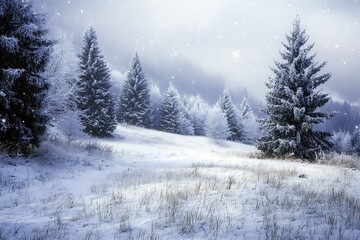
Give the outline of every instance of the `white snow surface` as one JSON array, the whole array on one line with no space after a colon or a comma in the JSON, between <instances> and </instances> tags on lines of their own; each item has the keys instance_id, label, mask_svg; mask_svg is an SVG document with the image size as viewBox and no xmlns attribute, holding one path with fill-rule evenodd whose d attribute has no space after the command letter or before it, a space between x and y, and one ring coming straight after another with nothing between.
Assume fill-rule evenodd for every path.
<instances>
[{"instance_id":1,"label":"white snow surface","mask_svg":"<svg viewBox=\"0 0 360 240\"><path fill-rule=\"evenodd\" d=\"M298 161L255 159L256 151L254 146L203 137L183 136L128 126L119 125L112 139L84 139L67 143L61 139L45 142L34 157L12 159L0 154L0 239L341 239L360 239L360 171L343 167L304 163Z\"/></svg>"}]
</instances>

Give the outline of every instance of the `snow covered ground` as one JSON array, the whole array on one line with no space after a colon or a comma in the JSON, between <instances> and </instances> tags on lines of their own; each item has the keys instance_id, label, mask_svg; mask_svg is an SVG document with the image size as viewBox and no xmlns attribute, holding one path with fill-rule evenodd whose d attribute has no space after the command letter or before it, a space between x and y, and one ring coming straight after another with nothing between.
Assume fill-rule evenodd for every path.
<instances>
[{"instance_id":1,"label":"snow covered ground","mask_svg":"<svg viewBox=\"0 0 360 240\"><path fill-rule=\"evenodd\" d=\"M255 159L256 151L253 146L201 137L183 136L119 125L113 138L104 140L97 139L69 142L59 139L45 143L35 156L24 159L12 159L0 155L0 239L360 239L360 171L342 167L303 163L296 161Z\"/></svg>"}]
</instances>

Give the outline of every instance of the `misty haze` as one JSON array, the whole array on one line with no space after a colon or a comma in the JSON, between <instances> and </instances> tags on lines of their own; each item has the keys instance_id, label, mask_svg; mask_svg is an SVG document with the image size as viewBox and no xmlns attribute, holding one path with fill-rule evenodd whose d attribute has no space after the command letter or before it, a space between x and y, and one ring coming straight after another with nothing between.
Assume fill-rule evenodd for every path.
<instances>
[{"instance_id":1,"label":"misty haze","mask_svg":"<svg viewBox=\"0 0 360 240\"><path fill-rule=\"evenodd\" d=\"M92 26L97 29L104 55L113 71L126 72L130 60L136 50L142 58L147 76L155 81L165 90L170 80L181 90L191 93L197 91L205 96L207 92L201 84L206 82L211 91L219 95L224 86L241 90L246 88L251 96L262 100L266 89L264 84L270 75L274 60L279 60L279 52L285 39L284 34L288 32L294 18L299 15L310 36L310 42L316 43L315 50L319 59L328 62L326 70L334 75L324 88L337 100L346 100L352 103L359 102L360 81L358 81L360 60L358 56L360 49L360 3L356 1L282 1L192 1L168 1L164 0L144 1L84 1L80 0L60 1L46 1L38 0L34 2L38 10L46 13L50 24L60 28L79 43L86 28ZM210 100L215 101L218 96L206 96Z\"/></svg>"}]
</instances>

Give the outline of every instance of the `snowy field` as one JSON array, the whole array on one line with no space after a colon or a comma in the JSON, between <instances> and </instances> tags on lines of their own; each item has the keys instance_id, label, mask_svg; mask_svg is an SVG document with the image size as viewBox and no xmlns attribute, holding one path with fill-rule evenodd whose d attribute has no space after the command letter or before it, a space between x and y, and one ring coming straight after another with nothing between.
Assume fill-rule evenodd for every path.
<instances>
[{"instance_id":1,"label":"snowy field","mask_svg":"<svg viewBox=\"0 0 360 240\"><path fill-rule=\"evenodd\" d=\"M45 143L35 156L24 159L11 159L1 155L0 163L0 239L360 239L360 171L351 168L304 163L297 161L255 159L256 149L252 146L200 137L182 136L118 125L114 138L103 140L88 140L68 142L60 138Z\"/></svg>"}]
</instances>

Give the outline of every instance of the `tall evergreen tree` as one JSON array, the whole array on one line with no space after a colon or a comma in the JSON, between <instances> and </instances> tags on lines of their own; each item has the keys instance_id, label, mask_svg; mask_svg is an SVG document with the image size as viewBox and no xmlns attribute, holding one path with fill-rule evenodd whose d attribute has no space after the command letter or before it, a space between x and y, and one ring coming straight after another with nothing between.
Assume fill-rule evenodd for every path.
<instances>
[{"instance_id":1,"label":"tall evergreen tree","mask_svg":"<svg viewBox=\"0 0 360 240\"><path fill-rule=\"evenodd\" d=\"M165 93L163 104L161 110L160 126L161 130L167 132L180 134L180 121L181 115L179 97L178 91L176 89L173 85L170 85L168 89Z\"/></svg>"},{"instance_id":2,"label":"tall evergreen tree","mask_svg":"<svg viewBox=\"0 0 360 240\"><path fill-rule=\"evenodd\" d=\"M0 3L0 149L13 153L23 153L28 151L30 147L39 147L41 137L45 132L48 119L43 108L44 102L48 87L48 83L42 75L42 73L47 63L53 42L48 40L46 36L47 32L44 16L33 11L31 2L18 0L1 0Z\"/></svg>"},{"instance_id":3,"label":"tall evergreen tree","mask_svg":"<svg viewBox=\"0 0 360 240\"><path fill-rule=\"evenodd\" d=\"M188 114L183 110L181 110L180 113L180 134L187 135L194 135L194 129L193 124L190 119Z\"/></svg>"},{"instance_id":4,"label":"tall evergreen tree","mask_svg":"<svg viewBox=\"0 0 360 240\"><path fill-rule=\"evenodd\" d=\"M258 124L257 119L246 97L245 96L241 103L239 108L240 116L242 122L244 127L245 137L245 141L248 143L254 143L255 139L257 139L259 135L259 133L258 128L259 128Z\"/></svg>"},{"instance_id":5,"label":"tall evergreen tree","mask_svg":"<svg viewBox=\"0 0 360 240\"><path fill-rule=\"evenodd\" d=\"M229 129L227 121L226 114L221 110L219 102L218 101L215 105L208 110L208 115L205 123L206 125L206 136L217 139L227 139L229 136Z\"/></svg>"},{"instance_id":6,"label":"tall evergreen tree","mask_svg":"<svg viewBox=\"0 0 360 240\"><path fill-rule=\"evenodd\" d=\"M275 62L276 68L272 69L275 75L266 85L270 89L266 96L266 108L262 111L268 116L260 120L261 128L267 134L258 140L257 147L268 156L281 157L292 155L296 157L308 159L314 159L319 152L327 150L331 147L331 143L326 139L332 134L325 132L317 131L313 127L331 117L332 113L320 112L316 111L316 109L326 104L330 99L327 95L315 90L318 86L325 83L331 76L329 73L318 76L319 71L325 66L325 63L318 64L314 61L315 55L308 55L315 44L306 45L309 37L301 26L299 18L294 21L292 31L286 37L287 42L283 44L285 51L280 53L284 62Z\"/></svg>"},{"instance_id":7,"label":"tall evergreen tree","mask_svg":"<svg viewBox=\"0 0 360 240\"><path fill-rule=\"evenodd\" d=\"M80 74L78 82L77 101L78 108L81 110L81 121L84 127L84 131L88 134L94 136L102 137L110 135L116 128L115 113L114 101L110 89L110 77L109 70L106 63L103 59L103 55L100 55L100 51L95 30L91 27L85 32L83 40L84 44L82 52L79 56L80 62Z\"/></svg>"},{"instance_id":8,"label":"tall evergreen tree","mask_svg":"<svg viewBox=\"0 0 360 240\"><path fill-rule=\"evenodd\" d=\"M161 109L160 126L161 130L166 132L187 135L194 135L194 129L192 124L187 114L184 110L185 108L183 104L180 99L180 96L176 88L171 84L165 94L163 105Z\"/></svg>"},{"instance_id":9,"label":"tall evergreen tree","mask_svg":"<svg viewBox=\"0 0 360 240\"><path fill-rule=\"evenodd\" d=\"M249 103L247 98L245 96L240 104L239 111L240 109L240 117L243 119L245 119L249 118L252 113L252 110Z\"/></svg>"},{"instance_id":10,"label":"tall evergreen tree","mask_svg":"<svg viewBox=\"0 0 360 240\"><path fill-rule=\"evenodd\" d=\"M199 96L201 95L195 95L197 96L184 97L183 100L189 118L193 126L194 131L194 135L199 136L204 136L206 133L205 124L207 116L207 112L209 108L208 104Z\"/></svg>"},{"instance_id":11,"label":"tall evergreen tree","mask_svg":"<svg viewBox=\"0 0 360 240\"><path fill-rule=\"evenodd\" d=\"M359 127L356 126L355 129L352 134L351 137L350 141L351 145L351 151L352 153L358 155L356 156L360 156L360 131Z\"/></svg>"},{"instance_id":12,"label":"tall evergreen tree","mask_svg":"<svg viewBox=\"0 0 360 240\"><path fill-rule=\"evenodd\" d=\"M222 96L220 99L220 104L221 110L225 113L228 125L229 133L227 140L236 141L241 141L245 140L245 133L243 124L242 124L238 109L236 109L236 108L232 102L230 94L226 91L224 91Z\"/></svg>"},{"instance_id":13,"label":"tall evergreen tree","mask_svg":"<svg viewBox=\"0 0 360 240\"><path fill-rule=\"evenodd\" d=\"M353 154L353 147L352 145L353 135L352 135L348 132L339 131L337 132L333 132L333 134L331 138L331 141L333 145L332 150L341 154Z\"/></svg>"},{"instance_id":14,"label":"tall evergreen tree","mask_svg":"<svg viewBox=\"0 0 360 240\"><path fill-rule=\"evenodd\" d=\"M80 121L80 111L77 107L75 99L75 95L77 91L76 83L79 75L78 60L74 45L69 37L61 31L56 31L54 38L57 39L56 43L53 47L53 50L47 65L44 76L49 80L49 87L48 94L45 100L46 104L46 110L49 117L50 118L49 125L56 126L62 133L66 135L68 141L72 141L75 137L84 135L82 123Z\"/></svg>"},{"instance_id":15,"label":"tall evergreen tree","mask_svg":"<svg viewBox=\"0 0 360 240\"><path fill-rule=\"evenodd\" d=\"M136 53L131 63L127 78L124 84L121 96L120 97L120 107L118 115L119 120L128 124L149 128L151 126L150 113L150 92L147 80L144 75L140 61L137 53Z\"/></svg>"}]
</instances>

